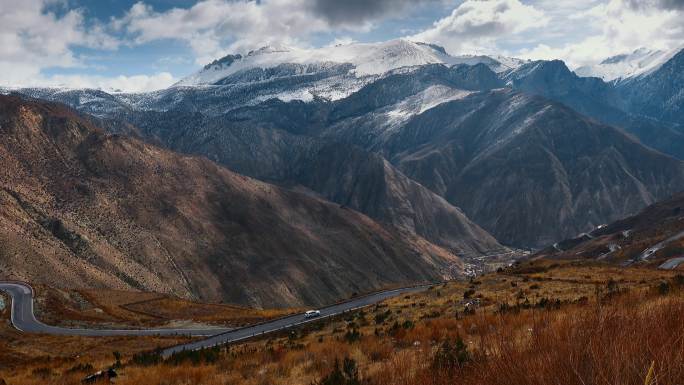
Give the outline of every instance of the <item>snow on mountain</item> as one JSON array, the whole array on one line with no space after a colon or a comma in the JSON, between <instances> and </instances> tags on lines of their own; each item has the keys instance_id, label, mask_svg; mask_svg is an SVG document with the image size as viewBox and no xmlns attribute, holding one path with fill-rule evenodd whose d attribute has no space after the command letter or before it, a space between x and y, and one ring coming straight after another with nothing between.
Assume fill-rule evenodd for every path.
<instances>
[{"instance_id":1,"label":"snow on mountain","mask_svg":"<svg viewBox=\"0 0 684 385\"><path fill-rule=\"evenodd\" d=\"M527 63L527 61L499 56L469 55L453 56L440 46L400 39L377 43L356 43L311 49L282 46L269 46L244 54L232 54L216 60L167 89L140 94L106 93L98 90L34 89L21 91L34 97L63 101L81 107L91 113L99 116L111 111L144 110L163 111L178 109L193 111L199 110L216 115L241 107L255 105L271 99L278 99L285 102L294 101L312 102L318 100L334 101L344 99L368 85L384 77L417 71L427 65L441 64L447 66L484 64L496 73L505 73Z\"/></svg>"},{"instance_id":2,"label":"snow on mountain","mask_svg":"<svg viewBox=\"0 0 684 385\"><path fill-rule=\"evenodd\" d=\"M302 74L311 74L333 69L345 64L351 64L349 74L357 78L381 75L396 69L431 64L443 64L448 65L485 63L497 73L522 64L520 60L501 57L494 58L487 56L451 56L441 47L431 44L413 42L402 38L380 43L356 43L332 46L315 49L306 49L287 47L267 47L251 52L246 55L229 55L208 65L196 73L178 82L175 86L191 86L215 84L223 79L243 71L258 69L274 68L284 64L298 64Z\"/></svg>"},{"instance_id":3,"label":"snow on mountain","mask_svg":"<svg viewBox=\"0 0 684 385\"><path fill-rule=\"evenodd\" d=\"M121 96L127 96L130 100L136 97L143 98L143 94L129 94L109 92L97 89L58 87L30 88L0 87L0 94L19 93L32 98L41 99L59 102L82 109L92 115L101 117L114 112L119 112L129 110L132 106Z\"/></svg>"},{"instance_id":4,"label":"snow on mountain","mask_svg":"<svg viewBox=\"0 0 684 385\"><path fill-rule=\"evenodd\" d=\"M390 128L398 126L413 117L447 102L464 98L472 93L472 91L461 90L439 85L435 86L431 86L424 90L396 104L381 111L385 116L386 128Z\"/></svg>"},{"instance_id":5,"label":"snow on mountain","mask_svg":"<svg viewBox=\"0 0 684 385\"><path fill-rule=\"evenodd\" d=\"M499 55L492 55L488 56L498 62L500 66L496 69L492 68L493 71L497 73L501 73L505 71L512 70L516 69L525 64L532 61L528 59L521 59Z\"/></svg>"},{"instance_id":6,"label":"snow on mountain","mask_svg":"<svg viewBox=\"0 0 684 385\"><path fill-rule=\"evenodd\" d=\"M334 101L346 98L371 83L385 77L402 73L411 73L427 65L441 64L447 66L484 64L497 73L507 72L527 63L527 61L499 56L470 55L452 56L442 47L432 44L398 39L379 43L355 43L310 49L282 46L269 46L244 54L232 54L216 60L167 89L138 94L104 92L96 90L50 89L23 89L22 93L45 99L64 101L71 105L86 106L89 113L102 115L109 111L143 110L166 111L174 109L196 110L201 109L212 114L221 114L239 107L258 104L271 99L277 99L287 102L297 100L307 102L318 100Z\"/></svg>"},{"instance_id":7,"label":"snow on mountain","mask_svg":"<svg viewBox=\"0 0 684 385\"><path fill-rule=\"evenodd\" d=\"M644 76L654 72L681 50L682 46L675 49L665 50L653 50L645 48L640 48L630 53L626 54L617 55L604 60L600 63L595 65L579 67L574 71L578 76L587 77L598 77L606 81L622 81L633 78Z\"/></svg>"}]
</instances>

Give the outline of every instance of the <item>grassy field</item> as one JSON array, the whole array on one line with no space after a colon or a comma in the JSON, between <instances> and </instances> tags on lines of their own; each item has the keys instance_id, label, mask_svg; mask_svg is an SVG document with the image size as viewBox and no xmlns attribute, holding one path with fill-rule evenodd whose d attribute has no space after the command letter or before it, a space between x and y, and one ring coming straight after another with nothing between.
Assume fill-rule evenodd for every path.
<instances>
[{"instance_id":1,"label":"grassy field","mask_svg":"<svg viewBox=\"0 0 684 385\"><path fill-rule=\"evenodd\" d=\"M287 309L263 310L223 304L212 304L198 303L167 295L155 293L109 290L62 290L41 286L36 287L37 294L36 307L37 316L46 323L64 326L88 326L97 325L101 327L161 327L172 324L201 325L209 325L237 327L284 315L301 309Z\"/></svg>"},{"instance_id":2,"label":"grassy field","mask_svg":"<svg viewBox=\"0 0 684 385\"><path fill-rule=\"evenodd\" d=\"M38 356L8 370L0 369L0 376L9 384L77 384L83 373L63 375L80 364L102 369L113 362L112 350L117 349L122 355L117 384L313 384L451 384L683 384L684 378L684 278L677 272L640 268L621 268L587 263L535 261L465 282L453 282L435 287L422 293L393 299L382 304L331 320L322 320L305 328L205 353L177 356L166 362L156 362L155 355L135 355L158 345L171 345L171 340L122 339L105 342L99 339L65 342L64 348L82 343L91 346L76 357L50 360ZM39 346L45 344L17 334L16 339Z\"/></svg>"},{"instance_id":3,"label":"grassy field","mask_svg":"<svg viewBox=\"0 0 684 385\"><path fill-rule=\"evenodd\" d=\"M107 290L91 290L67 291L37 285L35 309L38 319L49 324L71 327L142 327L211 325L236 327L284 315L300 309L261 310L229 305L207 304L193 302L166 295L154 293ZM36 384L54 383L61 384L79 383L85 375L112 365L115 361L114 352L127 356L165 346L169 346L189 341L186 337L68 337L41 335L26 335L15 330L10 323L9 299L3 295L5 307L0 313L0 379L9 384L19 383Z\"/></svg>"}]
</instances>

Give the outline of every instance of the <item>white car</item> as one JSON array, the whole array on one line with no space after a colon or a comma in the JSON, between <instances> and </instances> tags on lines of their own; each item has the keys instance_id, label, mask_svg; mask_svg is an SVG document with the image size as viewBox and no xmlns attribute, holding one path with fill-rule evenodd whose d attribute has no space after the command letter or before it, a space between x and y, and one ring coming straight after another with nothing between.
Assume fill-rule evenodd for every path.
<instances>
[{"instance_id":1,"label":"white car","mask_svg":"<svg viewBox=\"0 0 684 385\"><path fill-rule=\"evenodd\" d=\"M319 310L310 310L305 312L305 318L312 318L319 317L321 314Z\"/></svg>"}]
</instances>

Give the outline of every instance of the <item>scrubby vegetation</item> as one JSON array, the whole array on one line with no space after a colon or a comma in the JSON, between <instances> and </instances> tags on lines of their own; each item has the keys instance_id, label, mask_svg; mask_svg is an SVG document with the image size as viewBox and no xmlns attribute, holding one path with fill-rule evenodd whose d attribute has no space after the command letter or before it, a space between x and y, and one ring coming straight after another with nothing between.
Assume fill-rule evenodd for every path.
<instances>
[{"instance_id":1,"label":"scrubby vegetation","mask_svg":"<svg viewBox=\"0 0 684 385\"><path fill-rule=\"evenodd\" d=\"M526 272L520 273L517 267L479 278L477 282L455 282L330 320L321 320L306 327L238 345L195 352L184 352L163 360L155 350L113 358L121 361L117 384L197 384L216 385L220 384L385 385L512 385L554 384L565 385L596 384L682 385L684 378L684 278L681 274L647 269L625 269L565 264L551 267L518 266ZM8 384L77 384L82 374L63 374L81 371L80 363L71 362L63 368L56 364L34 362L24 368L0 373ZM463 297L476 286L476 294Z\"/></svg>"}]
</instances>

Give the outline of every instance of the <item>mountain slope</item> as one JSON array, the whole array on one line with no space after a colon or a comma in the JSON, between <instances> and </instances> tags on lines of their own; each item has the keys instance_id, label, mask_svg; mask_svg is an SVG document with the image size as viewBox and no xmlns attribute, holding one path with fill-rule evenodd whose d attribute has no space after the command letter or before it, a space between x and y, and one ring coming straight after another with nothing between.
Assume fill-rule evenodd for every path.
<instances>
[{"instance_id":1,"label":"mountain slope","mask_svg":"<svg viewBox=\"0 0 684 385\"><path fill-rule=\"evenodd\" d=\"M669 122L684 126L684 48L656 70L648 74L617 85L630 110L638 114L648 116L662 121Z\"/></svg>"},{"instance_id":2,"label":"mountain slope","mask_svg":"<svg viewBox=\"0 0 684 385\"><path fill-rule=\"evenodd\" d=\"M454 251L485 250L465 232L447 230L450 240L429 229L442 222L434 210L420 210L426 201L438 205L439 200L395 186L412 186L411 180L450 202L439 210L453 212L459 206L468 217L505 242L515 246L535 247L571 236L630 213L681 188L681 163L641 144L682 159L684 155L684 130L672 119L662 118L678 107L678 80L674 58L642 79L651 79L669 67L673 85L671 94L653 98L653 112L639 110L649 96L636 93L626 100L626 90L597 78L582 78L571 72L562 61L510 62L510 68L493 70L492 62L478 58L463 66L438 47L403 41L328 48L327 63L319 53L272 49L252 53L248 58L233 56L222 59L202 70L218 72L209 84L174 87L152 95L116 97L130 107L105 116L125 124L107 124L115 132L130 132L181 152L204 155L244 174L304 191L367 213L377 220L414 232ZM666 77L642 88L656 93ZM356 70L371 62L375 73ZM448 222L467 225L464 218ZM81 110L89 113L90 103ZM620 202L616 193L627 197ZM252 65L262 59L264 66Z\"/></svg>"},{"instance_id":3,"label":"mountain slope","mask_svg":"<svg viewBox=\"0 0 684 385\"><path fill-rule=\"evenodd\" d=\"M670 90L674 109L676 109L676 91L684 89L677 82L676 73L672 78L668 75L662 76L651 85L642 84L638 80L617 84L605 83L601 79L590 77L580 77L570 71L561 60L531 62L505 74L504 79L510 87L524 92L545 97L562 103L585 115L606 124L621 128L635 136L646 145L684 160L684 131L678 122L665 119L653 111L666 111L668 102L659 98L666 90ZM663 82L673 81L672 86L662 86ZM650 106L651 113L645 113ZM672 68L667 63L664 68ZM653 79L649 75L646 79ZM629 96L632 89L633 95Z\"/></svg>"},{"instance_id":4,"label":"mountain slope","mask_svg":"<svg viewBox=\"0 0 684 385\"><path fill-rule=\"evenodd\" d=\"M630 53L618 55L608 58L596 65L588 66L577 68L574 72L583 77L597 77L608 82L618 82L629 81L635 78L645 76L659 69L663 64L671 59L681 48L668 50L653 50L645 48L640 48Z\"/></svg>"},{"instance_id":5,"label":"mountain slope","mask_svg":"<svg viewBox=\"0 0 684 385\"><path fill-rule=\"evenodd\" d=\"M573 259L583 258L600 260L615 263L628 264L644 262L671 269L684 264L684 216L684 194L678 193L672 197L649 206L636 215L597 228L577 238L564 240L542 250L532 257L560 258Z\"/></svg>"},{"instance_id":6,"label":"mountain slope","mask_svg":"<svg viewBox=\"0 0 684 385\"><path fill-rule=\"evenodd\" d=\"M633 213L645 206L680 189L684 180L680 162L647 149L618 130L598 124L565 107L531 95L535 89L547 88L552 97L572 96L569 100L581 100L583 95L597 95L595 100L613 93L598 79L581 80L567 70L563 63L543 62L521 66L516 75L519 86L529 90L526 94L506 89L478 92L503 86L495 73L484 65L451 67L428 65L408 72L392 73L364 87L349 97L335 102L291 102L273 101L236 109L220 117L193 116L164 122L164 117L143 118L133 124L172 148L185 152L203 154L242 173L291 186L300 185L329 199L362 211L386 223L399 224L410 230L425 229L421 235L443 246L456 245L427 230L442 222L436 216L408 215L431 220L423 225L412 226L398 207L426 207L417 201L409 202L403 198L417 195L378 187L391 173L377 162L360 161L364 156L340 157L350 165L335 167L335 151L321 151L326 145L341 146L340 153L355 154L354 146L376 153L388 160L399 172L447 200L454 207L460 207L468 217L506 244L522 247L537 247L576 235L595 226ZM460 236L471 232L454 232L461 246L454 251L483 250L479 245L467 246ZM366 163L378 165L370 178L359 177L367 174ZM163 131L148 130L145 121L154 127L165 127ZM384 202L383 209L371 210L378 202ZM359 185L347 184L345 180L360 181ZM593 103L590 99L583 105L590 109ZM617 109L616 116L625 116Z\"/></svg>"},{"instance_id":7,"label":"mountain slope","mask_svg":"<svg viewBox=\"0 0 684 385\"><path fill-rule=\"evenodd\" d=\"M290 103L272 102L219 117L172 115L166 114L138 117L136 126L151 137L157 138L168 147L187 153L202 154L242 174L304 191L359 211L382 223L389 224L418 235L459 255L479 255L502 251L502 247L494 238L471 221L458 209L431 191L411 180L381 157L352 145L324 140L304 133L322 124L317 116L318 106L297 102Z\"/></svg>"},{"instance_id":8,"label":"mountain slope","mask_svg":"<svg viewBox=\"0 0 684 385\"><path fill-rule=\"evenodd\" d=\"M525 62L509 58L494 58L486 56L450 56L442 47L400 39L377 43L358 43L306 50L286 47L267 47L242 55L229 55L206 66L169 89L148 95L144 100L130 99L136 107L158 111L170 110L168 106L218 115L237 107L255 105L270 99L278 99L285 102L295 100L309 102L318 100L333 101L343 99L375 81L393 73L410 72L424 66L436 65L451 66L481 64L498 72L509 70Z\"/></svg>"},{"instance_id":9,"label":"mountain slope","mask_svg":"<svg viewBox=\"0 0 684 385\"><path fill-rule=\"evenodd\" d=\"M468 216L505 244L531 247L540 246L587 230L598 224L625 216L684 187L684 169L681 162L646 148L614 128L598 124L557 103L511 90L503 89L487 92L472 93L464 97L448 101L412 117L399 125L369 138L369 131L357 130L355 120L337 123L328 131L338 139L373 146L408 176L441 195L464 211Z\"/></svg>"},{"instance_id":10,"label":"mountain slope","mask_svg":"<svg viewBox=\"0 0 684 385\"><path fill-rule=\"evenodd\" d=\"M292 180L326 198L362 212L383 223L388 223L416 234L461 256L478 256L502 252L506 250L492 236L470 220L459 208L455 207L438 195L407 177L379 155L368 153L359 149L338 144L329 144L321 147L310 162L303 163Z\"/></svg>"},{"instance_id":11,"label":"mountain slope","mask_svg":"<svg viewBox=\"0 0 684 385\"><path fill-rule=\"evenodd\" d=\"M493 73L467 66L468 76L456 76L459 67L425 66L414 71L389 75L366 86L349 97L331 104L268 103L235 111L233 119L244 126L269 127L323 139L333 143L348 143L382 155L409 177L447 199L499 239L511 245L533 247L585 231L600 223L632 213L657 199L668 195L682 186L681 163L647 149L615 129L597 124L558 104L509 90L480 93L472 91L502 86ZM597 79L578 89L577 96L585 90L600 89L602 83ZM562 79L567 70L562 63L550 63ZM572 86L577 77L571 74L568 83ZM638 162L638 157L653 161Z\"/></svg>"},{"instance_id":12,"label":"mountain slope","mask_svg":"<svg viewBox=\"0 0 684 385\"><path fill-rule=\"evenodd\" d=\"M13 97L0 97L0 200L0 238L1 246L0 270L4 277L47 283L57 286L139 288L210 300L223 300L259 306L320 304L357 292L376 288L384 284L439 279L446 270L459 266L458 258L416 236L385 227L356 212L316 198L283 189L233 173L205 159L183 156L128 138L106 134L60 105L24 101Z\"/></svg>"}]
</instances>

